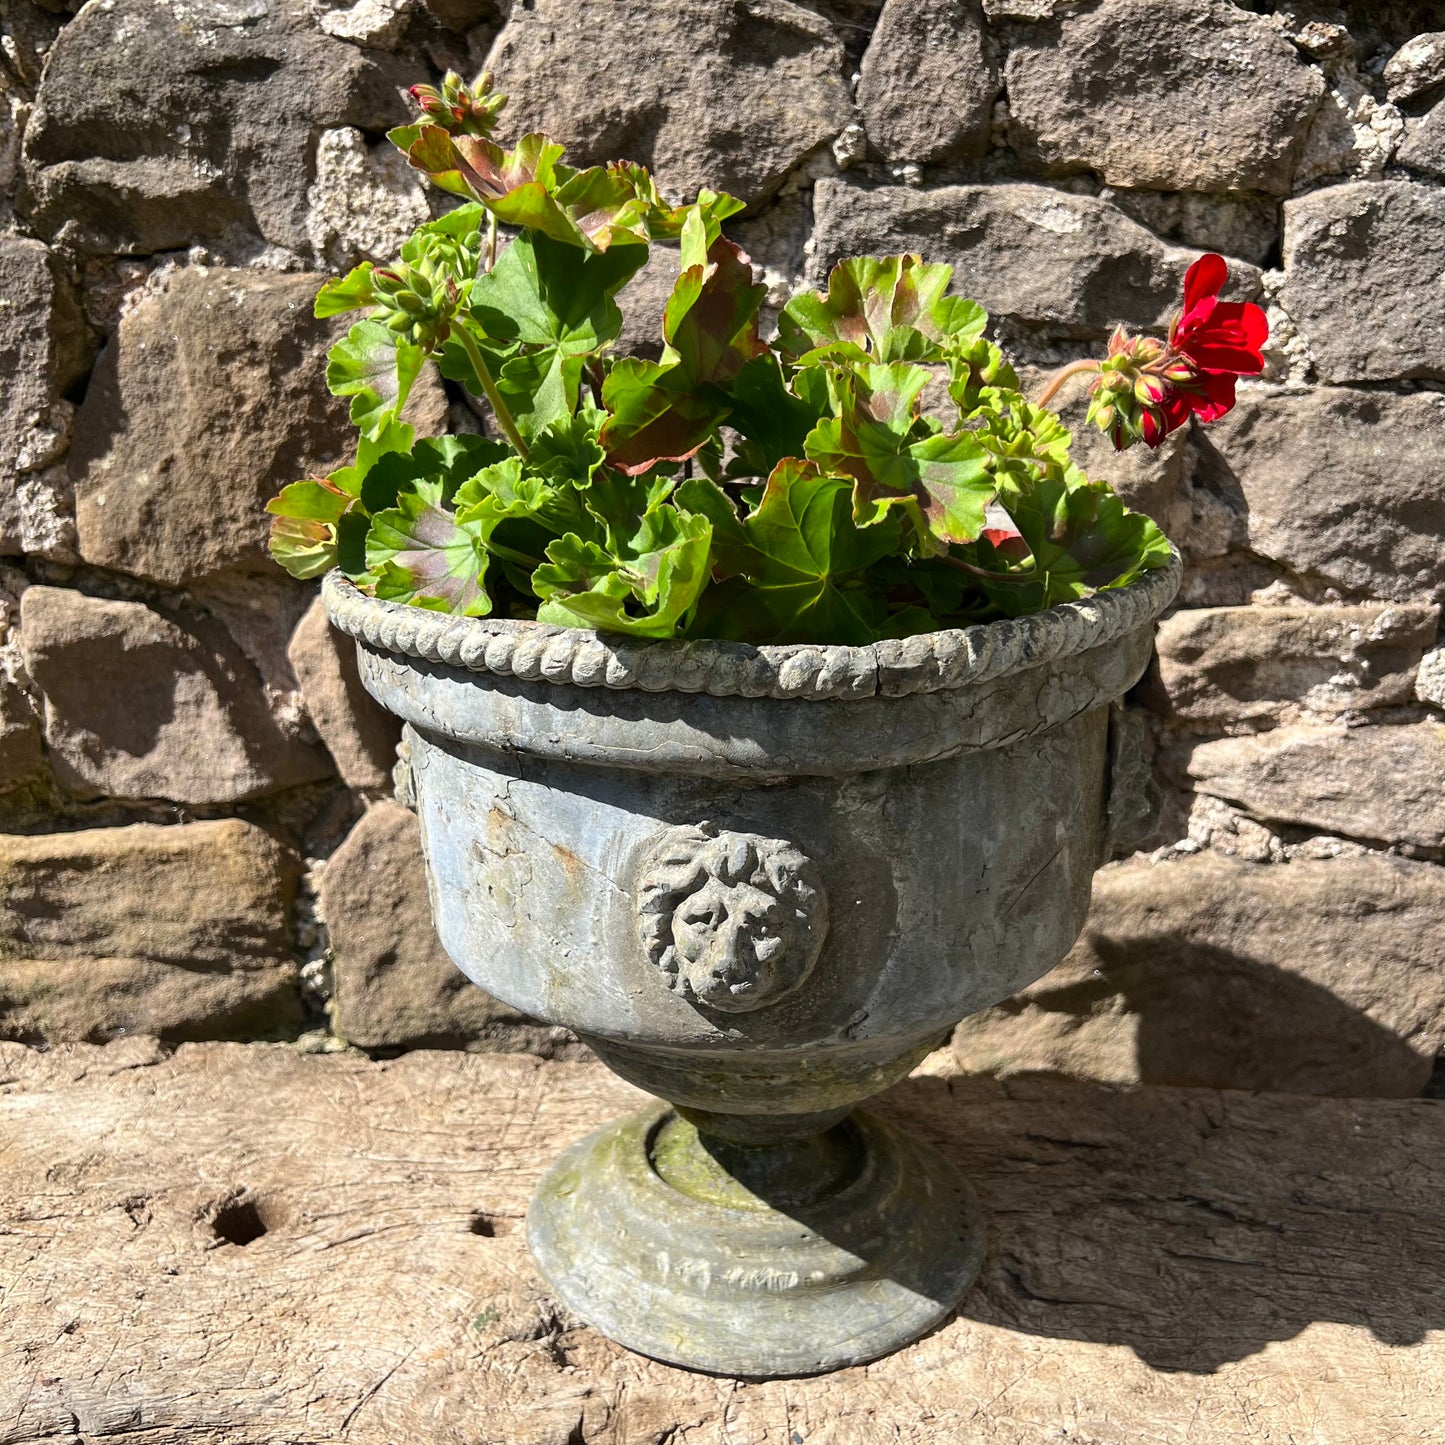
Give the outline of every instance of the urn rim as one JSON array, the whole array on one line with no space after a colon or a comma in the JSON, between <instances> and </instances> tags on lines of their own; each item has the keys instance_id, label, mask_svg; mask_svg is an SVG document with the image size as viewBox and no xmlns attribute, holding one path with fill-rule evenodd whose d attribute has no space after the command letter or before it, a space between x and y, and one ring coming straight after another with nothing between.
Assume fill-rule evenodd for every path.
<instances>
[{"instance_id":1,"label":"urn rim","mask_svg":"<svg viewBox=\"0 0 1445 1445\"><path fill-rule=\"evenodd\" d=\"M339 630L371 648L480 674L588 688L701 693L717 697L778 698L837 701L952 691L1091 650L1149 625L1173 602L1182 578L1182 558L1172 546L1170 562L1127 585L1030 615L857 646L834 644L750 644L713 640L644 640L528 620L458 617L369 597L336 569L325 575L321 594L328 616Z\"/></svg>"}]
</instances>

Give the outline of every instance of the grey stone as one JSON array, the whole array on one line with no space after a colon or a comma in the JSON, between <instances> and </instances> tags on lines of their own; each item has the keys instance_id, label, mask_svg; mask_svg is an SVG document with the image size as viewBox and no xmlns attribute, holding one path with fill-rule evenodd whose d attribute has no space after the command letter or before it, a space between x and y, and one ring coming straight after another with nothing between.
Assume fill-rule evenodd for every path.
<instances>
[{"instance_id":1,"label":"grey stone","mask_svg":"<svg viewBox=\"0 0 1445 1445\"><path fill-rule=\"evenodd\" d=\"M428 903L428 888L416 816L399 804L385 800L370 807L322 869L319 891L322 912L327 921L333 958L332 1028L349 1042L365 1047L436 1047L492 1038L525 1017L492 999L459 971L438 942Z\"/></svg>"},{"instance_id":2,"label":"grey stone","mask_svg":"<svg viewBox=\"0 0 1445 1445\"><path fill-rule=\"evenodd\" d=\"M1445 481L1439 472L1439 438L1445 418L1445 399L1430 393L1398 395L1338 387L1291 392L1253 386L1243 387L1235 410L1211 424L1205 436L1228 469L1227 482L1251 551L1343 591L1395 601L1445 601Z\"/></svg>"},{"instance_id":3,"label":"grey stone","mask_svg":"<svg viewBox=\"0 0 1445 1445\"><path fill-rule=\"evenodd\" d=\"M1064 963L1006 1004L968 1019L953 1036L957 1062L976 1072L1003 1074L1049 1072L1108 1082L1352 1096L1415 1096L1425 1087L1445 1038L1445 987L1439 967L1439 939L1445 924L1445 869L1372 854L1278 864L1248 864L1205 855L1157 865L1140 861L1105 870L1096 878L1092 911L1080 941Z\"/></svg>"},{"instance_id":4,"label":"grey stone","mask_svg":"<svg viewBox=\"0 0 1445 1445\"><path fill-rule=\"evenodd\" d=\"M218 623L196 612L173 620L137 602L103 600L60 588L33 586L22 598L20 640L29 677L44 695L44 728L52 765L61 781L80 794L204 804L233 802L328 776L330 765L322 750L283 728L267 707L258 674Z\"/></svg>"},{"instance_id":5,"label":"grey stone","mask_svg":"<svg viewBox=\"0 0 1445 1445\"><path fill-rule=\"evenodd\" d=\"M404 722L433 916L439 941L461 970L506 1005L574 1031L616 1072L673 1104L595 1133L561 1158L541 1181L528 1218L531 1253L556 1296L629 1346L665 1360L732 1375L793 1374L859 1362L898 1347L946 1316L973 1278L983 1252L975 1206L948 1164L852 1107L905 1075L963 1014L1007 996L1064 955L1083 923L1092 871L1140 818L1139 760L1112 704L1145 670L1155 618L1174 596L1179 570L1173 566L1080 608L873 647L748 648L705 642L637 648L590 633L499 619L416 618L330 575L321 594L338 625L356 637L364 684ZM702 1260L702 1265L648 1276L645 1309L637 1292L642 1259ZM322 877L377 875L335 856Z\"/></svg>"},{"instance_id":6,"label":"grey stone","mask_svg":"<svg viewBox=\"0 0 1445 1445\"><path fill-rule=\"evenodd\" d=\"M0 835L0 890L6 905L0 917L0 1036L55 1043L141 1032L179 1039L275 1036L299 1026L301 1013L288 916L301 865L292 851L255 825L233 819L172 826L146 824L29 836Z\"/></svg>"},{"instance_id":7,"label":"grey stone","mask_svg":"<svg viewBox=\"0 0 1445 1445\"><path fill-rule=\"evenodd\" d=\"M364 258L383 263L396 257L415 226L431 218L427 193L422 177L389 141L370 146L360 131L347 126L325 131L317 142L314 179L308 191L307 233L312 253L333 270L344 271Z\"/></svg>"},{"instance_id":8,"label":"grey stone","mask_svg":"<svg viewBox=\"0 0 1445 1445\"><path fill-rule=\"evenodd\" d=\"M885 160L896 163L956 163L982 155L988 144L993 103L1000 89L1000 79L990 55L979 0L887 0L861 64L856 95L869 141Z\"/></svg>"},{"instance_id":9,"label":"grey stone","mask_svg":"<svg viewBox=\"0 0 1445 1445\"><path fill-rule=\"evenodd\" d=\"M1413 181L1355 182L1311 193L1285 204L1283 306L1306 339L1320 377L1332 383L1445 377L1445 308L1437 278L1445 268L1445 192Z\"/></svg>"},{"instance_id":10,"label":"grey stone","mask_svg":"<svg viewBox=\"0 0 1445 1445\"><path fill-rule=\"evenodd\" d=\"M1100 192L1100 199L1111 203L1161 237L1189 247L1214 251L1259 265L1268 261L1280 241L1280 202L1274 197L1252 193L1204 194L1185 192L1166 192L1107 187Z\"/></svg>"},{"instance_id":11,"label":"grey stone","mask_svg":"<svg viewBox=\"0 0 1445 1445\"><path fill-rule=\"evenodd\" d=\"M1005 73L1010 108L1009 137L1016 150L1054 175L1093 170L1108 184L1149 189L1211 192L1248 190L1287 195L1309 124L1324 88L1322 78L1267 21L1220 0L1107 0L1096 8L1023 33L1009 54Z\"/></svg>"},{"instance_id":12,"label":"grey stone","mask_svg":"<svg viewBox=\"0 0 1445 1445\"><path fill-rule=\"evenodd\" d=\"M1437 104L1422 120L1408 128L1406 138L1398 149L1396 157L1400 164L1410 169L1438 179L1445 179L1445 104Z\"/></svg>"},{"instance_id":13,"label":"grey stone","mask_svg":"<svg viewBox=\"0 0 1445 1445\"><path fill-rule=\"evenodd\" d=\"M994 316L1061 336L1088 339L1106 336L1117 322L1140 328L1164 325L1180 305L1183 276L1196 254L1163 242L1115 207L1097 199L1028 183L944 187L923 191L898 186L867 191L844 180L824 179L817 183L815 245L809 280L821 287L834 263L847 256L912 251L955 266L953 291L979 300ZM1258 273L1252 266L1236 263L1230 295L1248 296L1258 289Z\"/></svg>"},{"instance_id":14,"label":"grey stone","mask_svg":"<svg viewBox=\"0 0 1445 1445\"><path fill-rule=\"evenodd\" d=\"M753 203L771 193L806 154L830 143L854 117L844 80L844 51L831 26L813 10L787 0L726 6L703 0L537 0L532 6L515 6L486 63L510 98L504 118L509 135L541 129L568 146L571 164L589 164L624 158L651 165L663 190L676 199L689 199L702 187L725 190Z\"/></svg>"},{"instance_id":15,"label":"grey stone","mask_svg":"<svg viewBox=\"0 0 1445 1445\"><path fill-rule=\"evenodd\" d=\"M24 551L27 517L21 490L25 476L44 469L62 456L70 440L72 408L60 395L83 376L91 356L89 333L73 291L55 257L37 240L0 234L0 555Z\"/></svg>"},{"instance_id":16,"label":"grey stone","mask_svg":"<svg viewBox=\"0 0 1445 1445\"><path fill-rule=\"evenodd\" d=\"M1416 695L1419 700L1437 708L1445 709L1445 647L1438 647L1433 649L1422 658L1416 679Z\"/></svg>"},{"instance_id":17,"label":"grey stone","mask_svg":"<svg viewBox=\"0 0 1445 1445\"><path fill-rule=\"evenodd\" d=\"M1417 35L1405 43L1391 56L1384 69L1382 77L1388 88L1388 99L1396 103L1414 100L1445 84L1445 31L1435 31Z\"/></svg>"},{"instance_id":18,"label":"grey stone","mask_svg":"<svg viewBox=\"0 0 1445 1445\"><path fill-rule=\"evenodd\" d=\"M73 250L148 253L210 241L233 241L244 232L304 254L308 246L307 192L317 137L324 128L354 126L374 132L408 118L397 88L407 78L380 56L322 32L305 0L116 0L90 6L63 29L53 49L25 138L29 217L38 230Z\"/></svg>"},{"instance_id":19,"label":"grey stone","mask_svg":"<svg viewBox=\"0 0 1445 1445\"><path fill-rule=\"evenodd\" d=\"M1395 106L1377 100L1367 82L1351 69L1336 68L1312 123L1295 174L1294 187L1297 192L1325 178L1378 178L1388 165L1405 131L1404 118Z\"/></svg>"},{"instance_id":20,"label":"grey stone","mask_svg":"<svg viewBox=\"0 0 1445 1445\"><path fill-rule=\"evenodd\" d=\"M1322 607L1223 607L1180 610L1161 622L1156 644L1162 685L1171 713L1187 720L1226 723L1271 718L1289 704L1328 714L1409 703L1422 653L1434 642L1440 609L1432 605L1404 604L1393 606Z\"/></svg>"},{"instance_id":21,"label":"grey stone","mask_svg":"<svg viewBox=\"0 0 1445 1445\"><path fill-rule=\"evenodd\" d=\"M290 637L288 655L309 717L327 747L344 782L355 790L377 790L389 787L400 735L399 725L380 708L363 689L357 669L354 642L332 628L319 598L315 599Z\"/></svg>"},{"instance_id":22,"label":"grey stone","mask_svg":"<svg viewBox=\"0 0 1445 1445\"><path fill-rule=\"evenodd\" d=\"M1286 726L1257 736L1222 738L1195 747L1187 770L1198 790L1233 803L1262 819L1373 842L1439 849L1445 846L1445 728L1437 720L1410 724L1345 727Z\"/></svg>"},{"instance_id":23,"label":"grey stone","mask_svg":"<svg viewBox=\"0 0 1445 1445\"><path fill-rule=\"evenodd\" d=\"M664 344L663 330L664 312L679 273L680 262L677 250L667 246L653 246L647 261L617 296L617 302L622 314L622 331L614 345L618 354L640 356L655 360L659 358Z\"/></svg>"},{"instance_id":24,"label":"grey stone","mask_svg":"<svg viewBox=\"0 0 1445 1445\"><path fill-rule=\"evenodd\" d=\"M79 549L85 561L171 585L187 584L230 567L266 565L267 501L291 480L338 465L355 444L346 401L330 396L325 384L325 352L341 327L313 319L310 308L321 277L219 268L180 270L129 308L97 366L77 416L69 467L75 486ZM445 419L445 397L429 377L407 413L425 436Z\"/></svg>"},{"instance_id":25,"label":"grey stone","mask_svg":"<svg viewBox=\"0 0 1445 1445\"><path fill-rule=\"evenodd\" d=\"M0 792L8 791L37 775L44 768L39 720L27 694L0 670Z\"/></svg>"}]
</instances>

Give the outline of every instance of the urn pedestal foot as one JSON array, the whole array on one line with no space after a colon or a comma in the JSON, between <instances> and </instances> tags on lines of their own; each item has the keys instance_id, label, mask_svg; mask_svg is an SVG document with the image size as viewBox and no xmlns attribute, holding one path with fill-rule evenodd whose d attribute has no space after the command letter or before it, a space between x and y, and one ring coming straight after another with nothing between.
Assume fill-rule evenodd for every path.
<instances>
[{"instance_id":1,"label":"urn pedestal foot","mask_svg":"<svg viewBox=\"0 0 1445 1445\"><path fill-rule=\"evenodd\" d=\"M771 1377L811 1374L871 1360L909 1343L946 1318L973 1282L983 1261L984 1233L978 1206L959 1174L941 1156L861 1109L821 1132L747 1144L699 1133L695 1123L662 1102L596 1131L571 1147L543 1177L528 1211L528 1236L533 1258L559 1300L627 1348L674 1364L732 1376Z\"/></svg>"}]
</instances>

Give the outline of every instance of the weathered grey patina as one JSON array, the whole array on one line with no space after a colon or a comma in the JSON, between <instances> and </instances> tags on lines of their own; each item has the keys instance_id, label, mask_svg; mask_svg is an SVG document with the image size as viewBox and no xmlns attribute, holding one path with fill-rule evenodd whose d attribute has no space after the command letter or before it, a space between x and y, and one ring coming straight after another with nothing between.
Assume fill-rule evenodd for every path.
<instances>
[{"instance_id":1,"label":"weathered grey patina","mask_svg":"<svg viewBox=\"0 0 1445 1445\"><path fill-rule=\"evenodd\" d=\"M1142 779L1111 705L1144 671L1155 620L1178 588L1178 561L1131 586L1033 617L863 647L748 647L714 642L636 644L535 623L442 617L366 598L334 573L323 591L333 622L356 638L365 686L406 724L437 934L462 971L501 1001L581 1035L616 1072L672 1104L611 1126L574 1147L541 1184L529 1219L533 1255L562 1299L627 1345L678 1363L745 1376L803 1373L875 1357L918 1336L955 1306L981 1259L981 1228L965 1188L934 1154L853 1108L900 1078L963 1017L1007 997L1058 963L1084 924L1092 874L1138 823Z\"/></svg>"}]
</instances>

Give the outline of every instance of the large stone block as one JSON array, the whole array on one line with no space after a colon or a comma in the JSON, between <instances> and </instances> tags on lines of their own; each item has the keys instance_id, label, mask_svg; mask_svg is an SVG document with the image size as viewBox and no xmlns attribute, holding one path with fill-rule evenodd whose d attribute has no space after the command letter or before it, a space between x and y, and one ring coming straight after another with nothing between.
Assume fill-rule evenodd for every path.
<instances>
[{"instance_id":1,"label":"large stone block","mask_svg":"<svg viewBox=\"0 0 1445 1445\"><path fill-rule=\"evenodd\" d=\"M979 0L887 0L861 63L857 100L870 143L887 160L897 163L956 163L981 155L988 145L993 104L1001 84L989 52Z\"/></svg>"},{"instance_id":2,"label":"large stone block","mask_svg":"<svg viewBox=\"0 0 1445 1445\"><path fill-rule=\"evenodd\" d=\"M1222 738L1194 748L1187 770L1199 791L1238 805L1259 818L1374 842L1411 845L1428 849L1445 848L1445 724L1429 721L1412 724L1347 727L1287 726L1256 736Z\"/></svg>"},{"instance_id":3,"label":"large stone block","mask_svg":"<svg viewBox=\"0 0 1445 1445\"><path fill-rule=\"evenodd\" d=\"M39 240L0 234L0 555L25 551L27 529L22 484L24 476L44 468L62 456L70 438L72 406L60 395L82 376L90 360L89 334L75 296L57 260Z\"/></svg>"},{"instance_id":4,"label":"large stone block","mask_svg":"<svg viewBox=\"0 0 1445 1445\"><path fill-rule=\"evenodd\" d=\"M1440 469L1440 437L1445 418L1445 398L1428 392L1403 395L1336 387L1290 392L1246 385L1233 412L1211 424L1206 442L1225 462L1228 500L1237 510L1249 549L1290 569L1344 590L1394 601L1439 601L1445 598L1445 478Z\"/></svg>"},{"instance_id":5,"label":"large stone block","mask_svg":"<svg viewBox=\"0 0 1445 1445\"><path fill-rule=\"evenodd\" d=\"M1011 141L1018 150L1054 174L1093 170L1108 184L1163 190L1214 192L1246 189L1286 195L1312 116L1325 87L1322 78L1269 22L1222 0L1107 0L1100 6L1027 31L1010 52L1006 68Z\"/></svg>"},{"instance_id":6,"label":"large stone block","mask_svg":"<svg viewBox=\"0 0 1445 1445\"><path fill-rule=\"evenodd\" d=\"M814 10L786 0L743 6L702 0L538 0L514 8L486 63L510 98L505 120L510 134L542 129L567 145L573 165L625 158L651 165L663 189L676 199L689 199L702 187L725 190L752 202L768 195L806 154L831 141L854 117L844 78L845 54L830 24Z\"/></svg>"},{"instance_id":7,"label":"large stone block","mask_svg":"<svg viewBox=\"0 0 1445 1445\"><path fill-rule=\"evenodd\" d=\"M1166 244L1107 202L1034 184L964 185L922 190L894 186L869 191L843 180L823 179L816 186L816 227L809 279L822 286L832 265L846 256L912 251L955 266L954 290L978 300L995 316L1064 336L1089 339L1103 337L1120 321L1134 327L1161 327L1179 307L1184 274L1197 253ZM1247 296L1258 290L1258 271L1236 262L1232 294Z\"/></svg>"},{"instance_id":8,"label":"large stone block","mask_svg":"<svg viewBox=\"0 0 1445 1445\"><path fill-rule=\"evenodd\" d=\"M495 1035L501 1026L522 1021L523 1016L501 1004L466 979L444 952L434 932L417 819L401 805L387 800L370 808L322 870L319 893L332 944L334 984L333 1029L347 1041L365 1047L432 1046L462 1043Z\"/></svg>"},{"instance_id":9,"label":"large stone block","mask_svg":"<svg viewBox=\"0 0 1445 1445\"><path fill-rule=\"evenodd\" d=\"M299 1026L301 1009L289 929L289 912L301 866L296 854L255 825L232 819L173 826L141 825L32 836L0 835L0 1036L52 1042L105 1039L123 1033L150 1033L173 1039L273 1036Z\"/></svg>"},{"instance_id":10,"label":"large stone block","mask_svg":"<svg viewBox=\"0 0 1445 1445\"><path fill-rule=\"evenodd\" d=\"M289 481L339 463L355 443L346 402L327 393L325 353L339 328L310 314L320 276L217 269L179 271L164 288L134 304L102 355L78 413L69 467L75 486L79 548L86 561L172 585L185 585L229 567L264 565L268 518L262 508ZM446 413L441 389L428 379L408 413L423 435L435 429Z\"/></svg>"},{"instance_id":11,"label":"large stone block","mask_svg":"<svg viewBox=\"0 0 1445 1445\"><path fill-rule=\"evenodd\" d=\"M1102 871L1095 879L1093 908L1082 938L1062 965L1008 1003L966 1020L955 1034L954 1050L965 1067L987 1073L1056 1072L1121 1084L1147 1083L1349 1096L1410 1096L1424 1088L1445 1038L1445 981L1439 966L1439 939L1445 924L1445 868L1374 855L1266 865L1229 861L1206 854L1165 864L1131 863Z\"/></svg>"},{"instance_id":12,"label":"large stone block","mask_svg":"<svg viewBox=\"0 0 1445 1445\"><path fill-rule=\"evenodd\" d=\"M353 789L374 790L389 787L401 726L364 691L357 667L355 642L332 628L319 596L308 609L293 632L287 652L308 714L331 755L344 781Z\"/></svg>"},{"instance_id":13,"label":"large stone block","mask_svg":"<svg viewBox=\"0 0 1445 1445\"><path fill-rule=\"evenodd\" d=\"M101 600L62 588L33 586L22 599L20 641L28 674L44 695L44 727L52 765L61 781L81 795L162 799L191 804L229 803L328 776L331 766L321 749L284 729L267 707L259 675L217 622L197 612L170 619L138 602Z\"/></svg>"},{"instance_id":14,"label":"large stone block","mask_svg":"<svg viewBox=\"0 0 1445 1445\"><path fill-rule=\"evenodd\" d=\"M1445 306L1438 277L1445 271L1445 192L1414 181L1354 182L1314 192L1284 204L1284 284L1279 299L1297 328L1302 332L1320 375L1330 383L1445 377Z\"/></svg>"},{"instance_id":15,"label":"large stone block","mask_svg":"<svg viewBox=\"0 0 1445 1445\"><path fill-rule=\"evenodd\" d=\"M1436 179L1445 179L1445 104L1438 104L1423 119L1408 129L1406 137L1397 152L1397 160L1404 166Z\"/></svg>"},{"instance_id":16,"label":"large stone block","mask_svg":"<svg viewBox=\"0 0 1445 1445\"><path fill-rule=\"evenodd\" d=\"M1217 607L1181 610L1159 623L1157 645L1161 683L1171 714L1194 722L1229 723L1269 718L1291 704L1328 714L1411 702L1415 675L1423 653L1434 643L1440 609L1430 604L1343 607Z\"/></svg>"},{"instance_id":17,"label":"large stone block","mask_svg":"<svg viewBox=\"0 0 1445 1445\"><path fill-rule=\"evenodd\" d=\"M114 0L89 6L62 30L51 54L24 142L30 217L37 229L73 250L148 253L251 234L304 254L309 244L307 192L321 129L350 125L374 132L408 117L397 87L408 78L384 57L323 33L307 0Z\"/></svg>"}]
</instances>

